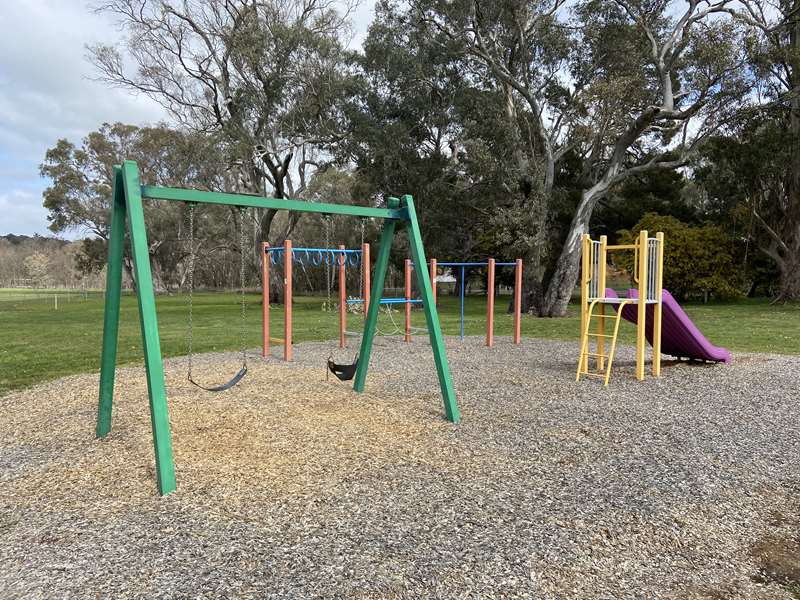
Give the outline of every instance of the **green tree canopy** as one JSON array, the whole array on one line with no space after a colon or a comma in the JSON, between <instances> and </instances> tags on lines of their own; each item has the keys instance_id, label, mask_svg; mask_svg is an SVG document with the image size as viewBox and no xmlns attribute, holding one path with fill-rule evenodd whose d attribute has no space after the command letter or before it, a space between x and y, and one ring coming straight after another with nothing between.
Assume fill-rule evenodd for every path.
<instances>
[{"instance_id":1,"label":"green tree canopy","mask_svg":"<svg viewBox=\"0 0 800 600\"><path fill-rule=\"evenodd\" d=\"M617 233L623 243L635 243L641 230L646 230L651 233L664 232L664 255L663 286L679 299L685 299L692 295L711 294L718 298L731 298L741 295L741 276L736 264L734 243L723 229L713 224L694 226L684 223L673 217L648 213L630 230L622 230ZM629 253L615 255L616 264L626 270L633 279L634 270L633 256Z\"/></svg>"}]
</instances>

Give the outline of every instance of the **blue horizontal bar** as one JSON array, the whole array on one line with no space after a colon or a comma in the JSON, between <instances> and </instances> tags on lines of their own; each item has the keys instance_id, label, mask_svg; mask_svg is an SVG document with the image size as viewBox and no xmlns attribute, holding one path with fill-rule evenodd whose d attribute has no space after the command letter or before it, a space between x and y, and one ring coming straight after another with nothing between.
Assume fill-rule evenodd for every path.
<instances>
[{"instance_id":1,"label":"blue horizontal bar","mask_svg":"<svg viewBox=\"0 0 800 600\"><path fill-rule=\"evenodd\" d=\"M361 254L361 249L349 249L327 248L293 247L292 250L299 252L320 252L342 254ZM282 252L286 249L282 246L267 247L266 252Z\"/></svg>"},{"instance_id":2,"label":"blue horizontal bar","mask_svg":"<svg viewBox=\"0 0 800 600\"><path fill-rule=\"evenodd\" d=\"M480 266L488 266L488 262L437 262L437 266L459 267ZM514 262L495 262L495 266L514 266L517 264Z\"/></svg>"},{"instance_id":3,"label":"blue horizontal bar","mask_svg":"<svg viewBox=\"0 0 800 600\"><path fill-rule=\"evenodd\" d=\"M402 304L409 303L411 304L422 303L422 299L416 299L394 298L384 298L380 300L380 304Z\"/></svg>"},{"instance_id":4,"label":"blue horizontal bar","mask_svg":"<svg viewBox=\"0 0 800 600\"><path fill-rule=\"evenodd\" d=\"M409 303L411 304L422 303L422 299L416 299L394 298L382 298L379 304L402 304ZM362 303L365 301L362 299L349 299L345 302L348 304L355 304Z\"/></svg>"}]
</instances>

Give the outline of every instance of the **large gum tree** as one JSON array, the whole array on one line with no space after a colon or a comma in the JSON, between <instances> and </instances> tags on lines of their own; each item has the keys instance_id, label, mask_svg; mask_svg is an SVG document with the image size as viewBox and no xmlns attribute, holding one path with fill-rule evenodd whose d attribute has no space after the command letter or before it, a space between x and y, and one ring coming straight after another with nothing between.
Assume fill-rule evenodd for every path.
<instances>
[{"instance_id":1,"label":"large gum tree","mask_svg":"<svg viewBox=\"0 0 800 600\"><path fill-rule=\"evenodd\" d=\"M438 36L463 41L463 55L475 74L504 95L496 110L507 117L517 176L516 193L529 197L523 202L545 229L556 212L563 211L564 195L557 192L557 183L566 158L579 165L580 198L568 208L572 215L567 230L556 239L546 235L532 237L527 258L530 266L526 283L528 308L541 316L564 316L578 276L581 236L588 231L594 208L606 194L630 175L654 169L672 169L682 166L705 138L727 122L747 102L750 83L743 54L745 32L752 27L731 15L735 4L727 0L678 2L630 0L594 0L572 3L561 0L502 0L413 0L411 7L419 24ZM536 247L547 242L551 247Z\"/></svg>"},{"instance_id":2,"label":"large gum tree","mask_svg":"<svg viewBox=\"0 0 800 600\"><path fill-rule=\"evenodd\" d=\"M177 123L192 130L216 133L225 150L234 190L249 193L267 193L276 197L302 197L312 174L322 166L328 149L339 141L341 134L339 108L348 88L347 52L344 44L349 34L349 3L330 0L107 0L96 8L117 18L123 33L117 45L90 45L90 55L103 81L149 96L162 105ZM258 215L261 240L278 241L289 235L297 217L286 219L287 226L270 237L275 211L266 209Z\"/></svg>"}]
</instances>

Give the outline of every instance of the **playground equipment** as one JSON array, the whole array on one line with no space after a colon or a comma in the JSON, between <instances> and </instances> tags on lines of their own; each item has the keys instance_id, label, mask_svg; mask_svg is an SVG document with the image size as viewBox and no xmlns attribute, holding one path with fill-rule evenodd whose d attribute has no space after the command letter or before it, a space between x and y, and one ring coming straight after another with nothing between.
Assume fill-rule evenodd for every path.
<instances>
[{"instance_id":1,"label":"playground equipment","mask_svg":"<svg viewBox=\"0 0 800 600\"><path fill-rule=\"evenodd\" d=\"M271 342L275 341L282 342L284 348L283 357L285 361L291 361L293 356L292 345L292 332L293 264L316 267L336 265L338 276L339 349L344 349L347 344L347 329L347 305L364 304L364 317L367 318L371 295L370 243L362 243L361 249L347 249L341 245L337 249L293 247L291 240L285 240L283 247L271 247L266 243L262 243L262 356L268 356ZM284 338L272 338L269 320L270 274L271 266L283 262L284 302ZM411 304L422 303L422 299L410 298L411 282L411 261L406 258L406 296L402 298L379 298L379 305ZM360 266L361 298L348 299L346 271L347 267ZM406 334L410 337L410 311L407 311ZM336 373L342 365L337 365Z\"/></svg>"},{"instance_id":2,"label":"playground equipment","mask_svg":"<svg viewBox=\"0 0 800 600\"><path fill-rule=\"evenodd\" d=\"M422 239L412 197L389 198L386 208L365 207L183 189L140 185L138 167L134 161L126 161L120 166L115 166L113 191L98 407L96 437L105 437L111 429L111 422L119 324L123 260L126 224L129 229L144 354L156 467L156 476L159 493L165 495L176 489L173 455L162 360L147 236L144 222L143 199L218 204L244 208L248 207L383 219L383 227L371 296L379 302L370 302L362 337L359 362L355 376L354 390L360 392L364 389L376 327L379 304L382 294L393 238L399 224L407 227L409 243L415 265L426 265ZM460 417L427 269L421 268L416 270L446 417L450 422L458 422Z\"/></svg>"},{"instance_id":3,"label":"playground equipment","mask_svg":"<svg viewBox=\"0 0 800 600\"><path fill-rule=\"evenodd\" d=\"M648 341L653 348L652 373L655 377L661 376L661 354L694 360L728 363L732 357L727 349L715 346L707 340L669 292L662 288L664 245L663 233L657 233L655 238L647 238L647 231L642 231L634 244L609 246L605 235L598 242L585 235L583 239L581 294L582 298L581 345L576 381L583 375L604 378L604 385L608 385L621 317L637 326L636 363L636 375L639 380L644 378L645 345ZM619 298L613 290L605 287L607 252L631 249L634 253L634 281L639 284L638 289L628 289L626 298ZM605 305L611 305L616 311L613 333L608 335L605 329ZM598 327L595 333L591 332L592 317L597 317ZM596 360L596 371L590 372L588 368L590 359ZM611 339L610 352L605 354L605 339ZM596 338L596 348L592 353L589 341ZM594 315L595 307L600 311Z\"/></svg>"},{"instance_id":4,"label":"playground equipment","mask_svg":"<svg viewBox=\"0 0 800 600\"><path fill-rule=\"evenodd\" d=\"M189 207L189 257L188 280L189 287L188 304L187 351L188 361L187 380L194 385L208 392L221 392L230 389L239 383L247 373L246 336L245 270L245 240L243 216L244 212L240 209L239 238L239 253L240 257L239 274L240 314L240 344L242 363L238 372L227 382L216 386L206 386L197 382L193 376L193 343L194 333L193 319L194 277L196 257L196 250L194 238L194 223L195 207L193 203Z\"/></svg>"},{"instance_id":5,"label":"playground equipment","mask_svg":"<svg viewBox=\"0 0 800 600\"><path fill-rule=\"evenodd\" d=\"M369 244L363 243L361 249L347 249L341 245L337 248L317 248L293 247L291 240L285 240L283 246L272 247L266 242L262 243L262 356L268 356L271 342L269 317L270 311L270 266L283 262L284 300L284 337L275 341L283 341L284 361L291 361L293 356L292 347L292 328L293 268L294 262L304 266L336 265L338 270L339 290L338 312L339 316L339 348L345 348L347 315L346 266L369 265L370 255ZM362 268L362 282L365 300L365 317L369 303L370 268Z\"/></svg>"},{"instance_id":6,"label":"playground equipment","mask_svg":"<svg viewBox=\"0 0 800 600\"><path fill-rule=\"evenodd\" d=\"M662 293L662 320L661 353L674 356L679 359L685 358L691 360L728 363L731 359L731 354L727 349L711 344L698 329L668 290L664 289ZM653 306L647 306L645 334L648 341L653 344ZM639 316L632 306L625 306L622 310L623 318L635 324ZM628 297L638 298L638 290L632 289L627 291Z\"/></svg>"},{"instance_id":7,"label":"playground equipment","mask_svg":"<svg viewBox=\"0 0 800 600\"><path fill-rule=\"evenodd\" d=\"M593 240L585 233L582 242L581 312L581 341L576 380L580 380L581 376L602 378L605 386L609 383L620 323L625 306L637 306L636 377L641 381L645 376L646 327L646 307L652 304L652 375L660 377L661 367L663 238L663 233L657 233L655 238L648 237L647 231L641 231L635 244L607 245L607 236L601 236L599 241ZM618 298L614 291L606 288L606 266L608 253L615 251L634 251L634 280L639 286L637 297ZM610 305L616 308L612 334L606 332L606 308ZM597 318L597 328L594 334L591 330L593 318ZM595 360L596 370L589 370L590 358ZM610 351L606 353L606 339L610 339ZM596 341L593 352L590 342L591 337Z\"/></svg>"},{"instance_id":8,"label":"playground equipment","mask_svg":"<svg viewBox=\"0 0 800 600\"><path fill-rule=\"evenodd\" d=\"M487 305L486 328L486 345L491 348L494 344L494 312L495 290L495 275L497 267L513 266L515 270L514 299L513 303L514 309L514 329L513 338L514 344L519 344L521 340L521 310L522 276L523 262L520 258L513 262L497 262L493 257L484 262L445 262L437 263L435 259L431 261L431 271L435 274L437 267L460 268L460 338L464 339L465 327L464 316L466 271L468 268L481 267L487 267ZM436 284L435 275L432 275L434 290L434 301L436 301Z\"/></svg>"},{"instance_id":9,"label":"playground equipment","mask_svg":"<svg viewBox=\"0 0 800 600\"><path fill-rule=\"evenodd\" d=\"M267 243L262 243L262 357L268 357L271 341L283 342L283 360L292 361L292 330L293 264L314 267L336 265L338 276L339 348L346 348L347 329L347 305L363 304L365 317L370 303L371 270L370 265L370 247L368 243L362 243L361 249L346 249L341 244L338 249L293 247L291 240L286 240L282 247L272 247ZM486 346L494 347L495 272L497 267L515 267L514 302L514 328L513 339L515 344L521 343L521 320L522 260L518 259L514 262L499 262L492 258L484 262L439 262L432 258L429 264L430 277L434 302L438 301L436 279L439 267L461 268L460 299L460 337L464 338L465 331L464 313L466 268L487 267L487 287ZM284 338L272 338L269 321L270 273L271 265L282 264L284 279ZM380 298L380 305L404 305L404 324L402 328L396 324L393 333L378 332L383 334L402 333L405 342L410 342L414 331L411 322L411 305L422 303L422 299L412 297L412 286L414 266L411 259L404 259L404 295L400 297ZM363 298L348 298L346 283L346 270L347 266L361 268L360 278Z\"/></svg>"},{"instance_id":10,"label":"playground equipment","mask_svg":"<svg viewBox=\"0 0 800 600\"><path fill-rule=\"evenodd\" d=\"M404 259L404 276L403 297L394 297L382 298L380 301L381 306L388 305L386 312L395 329L389 332L377 330L381 336L390 336L396 333L403 333L405 342L410 342L412 333L415 331L427 333L426 329L411 327L411 307L412 305L421 303L421 299L412 297L412 263L410 259ZM404 307L405 322L403 328L399 328L392 315L392 305L398 305L403 303ZM363 298L355 298L346 300L348 304L369 304L369 297ZM435 272L431 271L430 277L433 288L434 300L435 302ZM369 263L364 263L368 265L365 272L368 277Z\"/></svg>"}]
</instances>

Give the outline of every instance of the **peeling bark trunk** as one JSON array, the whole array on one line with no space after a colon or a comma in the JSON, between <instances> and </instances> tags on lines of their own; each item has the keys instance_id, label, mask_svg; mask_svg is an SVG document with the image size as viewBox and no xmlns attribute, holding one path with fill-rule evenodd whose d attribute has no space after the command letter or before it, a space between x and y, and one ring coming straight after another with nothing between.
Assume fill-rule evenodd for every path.
<instances>
[{"instance_id":1,"label":"peeling bark trunk","mask_svg":"<svg viewBox=\"0 0 800 600\"><path fill-rule=\"evenodd\" d=\"M783 302L792 302L800 300L800 252L795 252L794 256L786 258L783 262L781 271L780 288L780 292L777 300Z\"/></svg>"},{"instance_id":2,"label":"peeling bark trunk","mask_svg":"<svg viewBox=\"0 0 800 600\"><path fill-rule=\"evenodd\" d=\"M608 184L602 181L583 192L581 201L572 219L567 237L563 245L552 276L547 286L540 312L540 316L555 317L562 317L566 315L566 311L578 278L582 247L582 235L588 233L590 219L599 199L604 195L608 188Z\"/></svg>"},{"instance_id":3,"label":"peeling bark trunk","mask_svg":"<svg viewBox=\"0 0 800 600\"><path fill-rule=\"evenodd\" d=\"M123 266L125 271L131 283L131 288L135 293L137 289L137 283L134 275L134 271L132 261L129 254L127 252L123 258Z\"/></svg>"}]
</instances>

